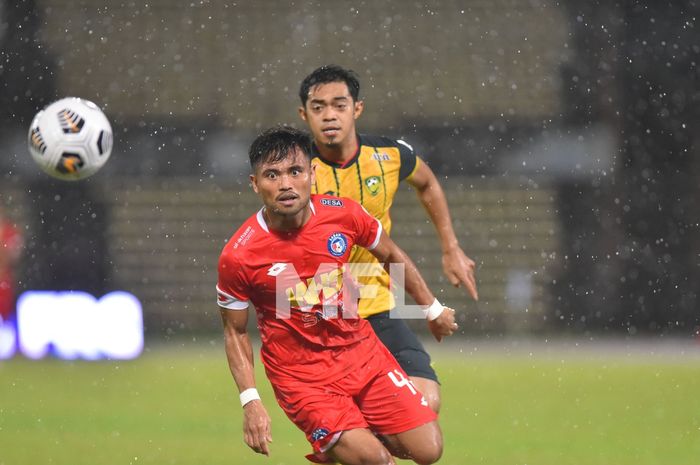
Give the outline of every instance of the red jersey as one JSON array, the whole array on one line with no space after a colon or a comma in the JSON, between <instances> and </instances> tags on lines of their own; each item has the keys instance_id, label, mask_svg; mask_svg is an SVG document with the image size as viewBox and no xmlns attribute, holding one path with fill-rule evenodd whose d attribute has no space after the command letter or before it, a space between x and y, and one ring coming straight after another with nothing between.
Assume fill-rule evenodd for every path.
<instances>
[{"instance_id":1,"label":"red jersey","mask_svg":"<svg viewBox=\"0 0 700 465\"><path fill-rule=\"evenodd\" d=\"M300 229L292 231L275 231L268 228L261 210L246 221L226 244L219 259L217 292L219 306L234 311L247 309L249 301L256 307L258 329L262 339L261 357L270 379L292 379L307 382L333 382L354 370L376 345L376 337L369 324L357 316L357 297L343 299L343 293L355 292L349 273L343 273L353 245L372 249L378 244L382 231L381 223L366 212L362 206L349 199L312 194L310 202L311 217Z\"/></svg>"},{"instance_id":2,"label":"red jersey","mask_svg":"<svg viewBox=\"0 0 700 465\"><path fill-rule=\"evenodd\" d=\"M14 308L14 264L20 252L22 245L22 239L17 229L8 222L4 222L0 217L0 319L7 320L13 312Z\"/></svg>"}]
</instances>

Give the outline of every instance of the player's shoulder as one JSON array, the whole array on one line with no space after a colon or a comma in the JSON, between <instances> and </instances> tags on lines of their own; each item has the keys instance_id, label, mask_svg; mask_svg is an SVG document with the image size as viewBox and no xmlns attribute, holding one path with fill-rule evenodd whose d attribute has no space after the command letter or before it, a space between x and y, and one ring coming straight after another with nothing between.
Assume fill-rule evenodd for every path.
<instances>
[{"instance_id":1,"label":"player's shoulder","mask_svg":"<svg viewBox=\"0 0 700 465\"><path fill-rule=\"evenodd\" d=\"M254 237L260 234L263 229L258 218L261 214L261 210L255 214L250 216L234 233L230 238L224 247L221 254L221 260L226 261L239 262L241 263L245 261L245 254L253 242Z\"/></svg>"},{"instance_id":2,"label":"player's shoulder","mask_svg":"<svg viewBox=\"0 0 700 465\"><path fill-rule=\"evenodd\" d=\"M408 151L412 153L414 152L413 147L408 143L402 139L393 139L385 136L366 134L360 134L360 141L361 145L378 149L385 148L394 148L400 151Z\"/></svg>"}]
</instances>

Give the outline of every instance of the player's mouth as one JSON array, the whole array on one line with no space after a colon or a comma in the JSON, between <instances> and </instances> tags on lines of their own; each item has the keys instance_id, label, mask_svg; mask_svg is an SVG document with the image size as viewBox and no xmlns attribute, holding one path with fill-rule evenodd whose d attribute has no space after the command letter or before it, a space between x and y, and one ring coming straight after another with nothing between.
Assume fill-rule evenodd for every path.
<instances>
[{"instance_id":1,"label":"player's mouth","mask_svg":"<svg viewBox=\"0 0 700 465\"><path fill-rule=\"evenodd\" d=\"M298 194L286 193L282 194L276 198L277 202L278 202L284 206L293 206L297 199L298 199Z\"/></svg>"},{"instance_id":2,"label":"player's mouth","mask_svg":"<svg viewBox=\"0 0 700 465\"><path fill-rule=\"evenodd\" d=\"M339 136L341 129L338 127L328 127L322 129L322 133L327 137L330 138L334 138Z\"/></svg>"}]
</instances>

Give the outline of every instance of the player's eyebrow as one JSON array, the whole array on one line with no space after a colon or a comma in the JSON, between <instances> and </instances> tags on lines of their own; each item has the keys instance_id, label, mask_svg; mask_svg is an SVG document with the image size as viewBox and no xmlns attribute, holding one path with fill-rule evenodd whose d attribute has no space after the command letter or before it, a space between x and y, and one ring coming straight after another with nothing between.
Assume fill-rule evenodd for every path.
<instances>
[{"instance_id":1,"label":"player's eyebrow","mask_svg":"<svg viewBox=\"0 0 700 465\"><path fill-rule=\"evenodd\" d=\"M322 103L320 104L326 103L326 100L318 98L311 98L309 103ZM350 97L346 95L342 95L344 96L338 96L331 99L333 101L348 100Z\"/></svg>"}]
</instances>

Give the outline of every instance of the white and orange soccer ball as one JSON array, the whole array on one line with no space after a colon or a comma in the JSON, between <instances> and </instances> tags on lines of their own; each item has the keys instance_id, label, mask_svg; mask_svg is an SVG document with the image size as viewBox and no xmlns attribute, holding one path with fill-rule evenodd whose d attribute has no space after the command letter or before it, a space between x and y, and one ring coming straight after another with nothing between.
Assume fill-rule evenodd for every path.
<instances>
[{"instance_id":1,"label":"white and orange soccer ball","mask_svg":"<svg viewBox=\"0 0 700 465\"><path fill-rule=\"evenodd\" d=\"M97 105L87 100L74 97L69 97L53 102L37 113L31 124L28 136L29 151L36 162L45 172L54 177L65 180L78 180L83 179L97 172L108 160L112 151L113 135L111 126L107 118Z\"/></svg>"}]
</instances>

